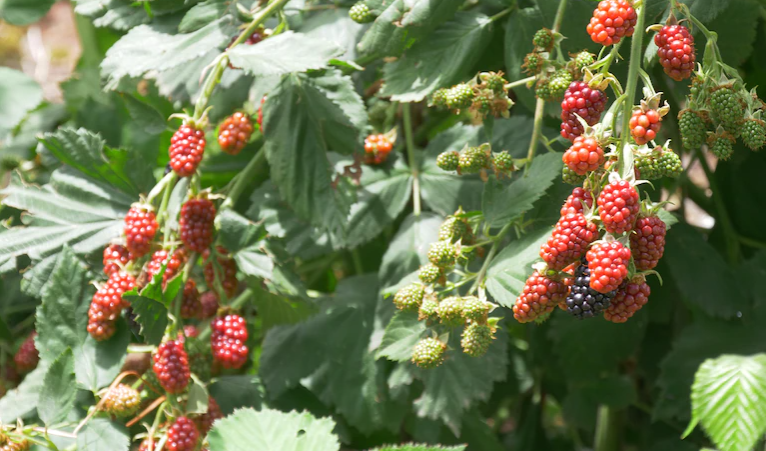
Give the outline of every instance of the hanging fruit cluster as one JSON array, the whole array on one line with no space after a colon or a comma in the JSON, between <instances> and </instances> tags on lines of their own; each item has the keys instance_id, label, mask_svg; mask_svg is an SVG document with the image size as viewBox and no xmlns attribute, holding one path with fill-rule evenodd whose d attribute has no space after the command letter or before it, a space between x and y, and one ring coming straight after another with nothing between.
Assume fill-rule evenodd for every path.
<instances>
[{"instance_id":1,"label":"hanging fruit cluster","mask_svg":"<svg viewBox=\"0 0 766 451\"><path fill-rule=\"evenodd\" d=\"M485 119L489 117L509 117L509 110L513 106L513 102L508 96L506 85L507 81L503 78L502 73L488 72L482 72L468 82L458 84L449 88L443 88L434 92L431 97L430 105L435 107L446 108L456 113L464 111L469 111L478 118Z\"/></svg>"},{"instance_id":2,"label":"hanging fruit cluster","mask_svg":"<svg viewBox=\"0 0 766 451\"><path fill-rule=\"evenodd\" d=\"M456 171L458 175L467 174L480 174L482 179L486 181L490 172L499 177L507 176L518 169L519 165L523 164L523 161L515 161L507 151L492 153L490 143L486 143L476 147L471 147L467 146L460 151L443 151L437 158L436 163L439 168L445 171Z\"/></svg>"}]
</instances>

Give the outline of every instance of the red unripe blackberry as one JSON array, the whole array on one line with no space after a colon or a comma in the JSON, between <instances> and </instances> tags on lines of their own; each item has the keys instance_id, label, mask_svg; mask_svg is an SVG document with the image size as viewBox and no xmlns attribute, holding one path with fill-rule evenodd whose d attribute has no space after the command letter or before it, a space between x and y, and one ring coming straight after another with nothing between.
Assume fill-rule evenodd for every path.
<instances>
[{"instance_id":1,"label":"red unripe blackberry","mask_svg":"<svg viewBox=\"0 0 766 451\"><path fill-rule=\"evenodd\" d=\"M141 443L138 449L138 451L162 451L158 449L157 443L150 439L151 438L145 438Z\"/></svg>"},{"instance_id":2,"label":"red unripe blackberry","mask_svg":"<svg viewBox=\"0 0 766 451\"><path fill-rule=\"evenodd\" d=\"M590 287L601 293L606 293L616 290L623 281L628 276L628 266L631 256L631 250L618 241L596 243L593 245L586 255L589 271L590 269Z\"/></svg>"},{"instance_id":3,"label":"red unripe blackberry","mask_svg":"<svg viewBox=\"0 0 766 451\"><path fill-rule=\"evenodd\" d=\"M261 100L259 108L257 112L257 116L256 121L262 134L263 132L264 134L263 121L263 108L264 104L267 99L267 96L263 96Z\"/></svg>"},{"instance_id":4,"label":"red unripe blackberry","mask_svg":"<svg viewBox=\"0 0 766 451\"><path fill-rule=\"evenodd\" d=\"M646 111L642 111L640 108L633 111L632 116L629 121L630 132L637 144L642 145L655 139L661 126L661 119L659 114L656 110L650 109Z\"/></svg>"},{"instance_id":5,"label":"red unripe blackberry","mask_svg":"<svg viewBox=\"0 0 766 451\"><path fill-rule=\"evenodd\" d=\"M103 400L104 411L112 415L119 417L123 417L135 414L140 405L141 398L137 390L125 384L117 384L116 386L108 390Z\"/></svg>"},{"instance_id":6,"label":"red unripe blackberry","mask_svg":"<svg viewBox=\"0 0 766 451\"><path fill-rule=\"evenodd\" d=\"M160 345L153 357L153 370L160 384L165 391L172 394L182 393L188 385L190 378L190 373L188 356L181 341L169 340Z\"/></svg>"},{"instance_id":7,"label":"red unripe blackberry","mask_svg":"<svg viewBox=\"0 0 766 451\"><path fill-rule=\"evenodd\" d=\"M547 242L542 245L540 251L540 256L547 264L550 269L557 270L562 270L571 263L580 259L587 251L588 247L598 236L598 230L596 225L588 220L583 214L568 214L560 218Z\"/></svg>"},{"instance_id":8,"label":"red unripe blackberry","mask_svg":"<svg viewBox=\"0 0 766 451\"><path fill-rule=\"evenodd\" d=\"M607 98L605 93L597 89L590 88L587 83L580 81L576 81L571 83L565 93L561 105L562 109L561 118L562 122L561 127L561 136L571 141L584 132L583 127L577 118L578 114L588 125L595 125L599 120L606 106Z\"/></svg>"},{"instance_id":9,"label":"red unripe blackberry","mask_svg":"<svg viewBox=\"0 0 766 451\"><path fill-rule=\"evenodd\" d=\"M218 259L217 257L218 268L210 258L210 251L208 250L203 253L204 271L205 280L209 288L216 290L215 279L216 272L218 272L218 279L227 297L232 297L236 294L238 286L237 273L237 266L236 261L232 258L228 257L228 252L222 246L217 246Z\"/></svg>"},{"instance_id":10,"label":"red unripe blackberry","mask_svg":"<svg viewBox=\"0 0 766 451\"><path fill-rule=\"evenodd\" d=\"M193 420L201 435L206 435L211 429L216 420L224 418L224 416L216 400L212 396L208 398L208 409L206 413L198 416Z\"/></svg>"},{"instance_id":11,"label":"red unripe blackberry","mask_svg":"<svg viewBox=\"0 0 766 451\"><path fill-rule=\"evenodd\" d=\"M180 310L180 314L183 319L192 319L197 317L201 311L202 306L200 302L200 296L194 280L189 279L184 286Z\"/></svg>"},{"instance_id":12,"label":"red unripe blackberry","mask_svg":"<svg viewBox=\"0 0 766 451\"><path fill-rule=\"evenodd\" d=\"M563 217L570 214L582 213L584 208L583 205L591 209L593 205L593 199L590 192L581 187L576 187L567 198L560 211L560 216Z\"/></svg>"},{"instance_id":13,"label":"red unripe blackberry","mask_svg":"<svg viewBox=\"0 0 766 451\"><path fill-rule=\"evenodd\" d=\"M252 122L249 116L242 112L235 112L234 114L226 118L220 126L218 136L218 142L223 152L233 155L237 155L245 146L248 142L254 130Z\"/></svg>"},{"instance_id":14,"label":"red unripe blackberry","mask_svg":"<svg viewBox=\"0 0 766 451\"><path fill-rule=\"evenodd\" d=\"M189 125L184 124L175 132L171 139L171 144L169 148L170 164L172 168L179 177L188 177L194 174L203 157L206 143L204 132Z\"/></svg>"},{"instance_id":15,"label":"red unripe blackberry","mask_svg":"<svg viewBox=\"0 0 766 451\"><path fill-rule=\"evenodd\" d=\"M654 40L658 48L658 52L659 60L666 74L676 81L680 81L690 77L695 68L696 55L695 54L694 39L688 28L682 25L676 24L663 26L659 32L655 35Z\"/></svg>"},{"instance_id":16,"label":"red unripe blackberry","mask_svg":"<svg viewBox=\"0 0 766 451\"><path fill-rule=\"evenodd\" d=\"M200 313L198 317L200 319L206 319L215 316L219 307L219 299L217 294L213 291L208 291L201 294L200 300L201 306Z\"/></svg>"},{"instance_id":17,"label":"red unripe blackberry","mask_svg":"<svg viewBox=\"0 0 766 451\"><path fill-rule=\"evenodd\" d=\"M640 277L633 280L624 282L619 288L609 307L604 311L604 318L608 321L616 323L624 323L647 303L651 291L649 286L643 278L644 277Z\"/></svg>"},{"instance_id":18,"label":"red unripe blackberry","mask_svg":"<svg viewBox=\"0 0 766 451\"><path fill-rule=\"evenodd\" d=\"M26 373L35 369L39 362L39 353L35 346L35 338L38 334L33 331L23 342L14 356L14 361L17 371L21 373Z\"/></svg>"},{"instance_id":19,"label":"red unripe blackberry","mask_svg":"<svg viewBox=\"0 0 766 451\"><path fill-rule=\"evenodd\" d=\"M202 253L212 245L214 230L214 222L216 211L214 204L208 199L200 198L188 200L181 208L179 224L179 234L181 240L187 248L195 252Z\"/></svg>"},{"instance_id":20,"label":"red unripe blackberry","mask_svg":"<svg viewBox=\"0 0 766 451\"><path fill-rule=\"evenodd\" d=\"M162 279L164 286L167 282L178 274L182 266L186 263L188 256L185 248L181 247L174 251L172 255L168 259L168 251L164 249L159 250L153 253L151 260L147 263L146 270L147 274L151 277L159 273L163 264L167 263L166 269Z\"/></svg>"},{"instance_id":21,"label":"red unripe blackberry","mask_svg":"<svg viewBox=\"0 0 766 451\"><path fill-rule=\"evenodd\" d=\"M620 234L632 230L637 216L640 209L640 200L638 192L628 181L621 180L619 181L614 181L606 185L598 197L597 202L599 209L599 213L605 229L609 232L615 234Z\"/></svg>"},{"instance_id":22,"label":"red unripe blackberry","mask_svg":"<svg viewBox=\"0 0 766 451\"><path fill-rule=\"evenodd\" d=\"M167 441L165 446L168 451L192 451L196 450L200 435L198 430L193 421L186 417L179 417L167 431Z\"/></svg>"},{"instance_id":23,"label":"red unripe blackberry","mask_svg":"<svg viewBox=\"0 0 766 451\"><path fill-rule=\"evenodd\" d=\"M214 359L220 363L224 368L240 368L247 360L249 352L248 348L245 343L248 337L248 334L244 318L238 315L232 314L216 318L211 324L211 345Z\"/></svg>"},{"instance_id":24,"label":"red unripe blackberry","mask_svg":"<svg viewBox=\"0 0 766 451\"><path fill-rule=\"evenodd\" d=\"M122 299L122 294L133 289L137 285L134 277L124 272L116 272L111 274L108 280L94 295L91 303L99 306L103 308L105 312L112 312L118 315L122 309L130 305Z\"/></svg>"},{"instance_id":25,"label":"red unripe blackberry","mask_svg":"<svg viewBox=\"0 0 766 451\"><path fill-rule=\"evenodd\" d=\"M199 329L194 325L188 324L183 326L183 333L184 337L189 338L197 338L199 335ZM192 365L190 362L190 367L191 369ZM190 359L191 361L191 356Z\"/></svg>"},{"instance_id":26,"label":"red unripe blackberry","mask_svg":"<svg viewBox=\"0 0 766 451\"><path fill-rule=\"evenodd\" d=\"M112 337L116 331L116 317L119 315L106 310L102 307L95 304L91 304L88 314L89 316L87 328L88 333L97 341L103 341Z\"/></svg>"},{"instance_id":27,"label":"red unripe blackberry","mask_svg":"<svg viewBox=\"0 0 766 451\"><path fill-rule=\"evenodd\" d=\"M564 153L562 158L564 163L574 172L579 175L586 175L588 172L595 171L605 163L604 152L598 142L594 137L579 136L574 139L573 145Z\"/></svg>"},{"instance_id":28,"label":"red unripe blackberry","mask_svg":"<svg viewBox=\"0 0 766 451\"><path fill-rule=\"evenodd\" d=\"M130 253L126 247L118 244L112 244L104 249L103 257L104 273L108 275L121 270L128 262L130 258Z\"/></svg>"},{"instance_id":29,"label":"red unripe blackberry","mask_svg":"<svg viewBox=\"0 0 766 451\"><path fill-rule=\"evenodd\" d=\"M536 270L527 280L522 292L519 296L513 308L514 318L521 323L525 323L533 321L548 314L560 303L566 298L568 292L568 288L564 282L554 280L541 275Z\"/></svg>"},{"instance_id":30,"label":"red unripe blackberry","mask_svg":"<svg viewBox=\"0 0 766 451\"><path fill-rule=\"evenodd\" d=\"M126 246L130 253L130 258L135 259L139 258L148 253L159 226L156 220L155 213L140 207L134 206L128 212L125 218L124 233L126 237Z\"/></svg>"},{"instance_id":31,"label":"red unripe blackberry","mask_svg":"<svg viewBox=\"0 0 766 451\"><path fill-rule=\"evenodd\" d=\"M642 216L637 219L634 232L630 237L630 246L637 271L644 271L652 269L656 267L664 252L666 229L666 225L658 216Z\"/></svg>"},{"instance_id":32,"label":"red unripe blackberry","mask_svg":"<svg viewBox=\"0 0 766 451\"><path fill-rule=\"evenodd\" d=\"M628 37L632 36L637 19L637 15L634 9L628 1L622 0L604 0L598 3L598 7L594 10L593 15L586 29L594 42L607 46L618 43L624 37Z\"/></svg>"},{"instance_id":33,"label":"red unripe blackberry","mask_svg":"<svg viewBox=\"0 0 766 451\"><path fill-rule=\"evenodd\" d=\"M365 162L368 164L381 164L386 160L393 147L391 142L384 134L379 134L375 135L370 135L365 138L364 146L365 154Z\"/></svg>"}]
</instances>

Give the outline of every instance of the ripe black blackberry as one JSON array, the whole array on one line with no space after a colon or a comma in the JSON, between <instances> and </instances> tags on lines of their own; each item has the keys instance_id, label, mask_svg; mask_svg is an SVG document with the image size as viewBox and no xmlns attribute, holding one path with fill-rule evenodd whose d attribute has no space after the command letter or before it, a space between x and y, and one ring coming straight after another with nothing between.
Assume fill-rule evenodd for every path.
<instances>
[{"instance_id":1,"label":"ripe black blackberry","mask_svg":"<svg viewBox=\"0 0 766 451\"><path fill-rule=\"evenodd\" d=\"M568 312L579 319L590 318L600 314L609 307L611 299L615 296L616 292L600 293L590 287L590 270L586 261L583 257L580 264L575 271L575 277L570 292L565 301Z\"/></svg>"}]
</instances>

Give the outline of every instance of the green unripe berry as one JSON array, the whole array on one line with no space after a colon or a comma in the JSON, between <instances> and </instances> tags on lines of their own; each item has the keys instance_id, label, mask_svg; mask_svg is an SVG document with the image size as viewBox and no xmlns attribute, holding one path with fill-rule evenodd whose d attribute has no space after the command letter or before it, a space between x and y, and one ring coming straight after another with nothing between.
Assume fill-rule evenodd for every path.
<instances>
[{"instance_id":1,"label":"green unripe berry","mask_svg":"<svg viewBox=\"0 0 766 451\"><path fill-rule=\"evenodd\" d=\"M759 150L766 142L766 122L756 119L749 119L743 124L740 137L745 145L752 150Z\"/></svg>"},{"instance_id":2,"label":"green unripe berry","mask_svg":"<svg viewBox=\"0 0 766 451\"><path fill-rule=\"evenodd\" d=\"M438 312L439 302L435 295L427 295L424 299L422 303L418 312L418 317L419 321L430 319L434 319L438 316Z\"/></svg>"},{"instance_id":3,"label":"green unripe berry","mask_svg":"<svg viewBox=\"0 0 766 451\"><path fill-rule=\"evenodd\" d=\"M564 69L557 70L550 79L548 84L548 88L550 92L550 100L558 100L562 99L568 87L569 87L573 80L572 74L568 71Z\"/></svg>"},{"instance_id":4,"label":"green unripe berry","mask_svg":"<svg viewBox=\"0 0 766 451\"><path fill-rule=\"evenodd\" d=\"M448 103L447 101L449 90L446 88L442 88L435 91L431 96L430 106L439 107L447 107Z\"/></svg>"},{"instance_id":5,"label":"green unripe berry","mask_svg":"<svg viewBox=\"0 0 766 451\"><path fill-rule=\"evenodd\" d=\"M586 178L586 175L580 175L573 171L566 165L564 165L562 171L562 180L566 183L577 186L581 186L584 182Z\"/></svg>"},{"instance_id":6,"label":"green unripe berry","mask_svg":"<svg viewBox=\"0 0 766 451\"><path fill-rule=\"evenodd\" d=\"M436 282L442 275L441 268L431 263L429 263L420 267L418 274L419 279L425 284L432 284Z\"/></svg>"},{"instance_id":7,"label":"green unripe berry","mask_svg":"<svg viewBox=\"0 0 766 451\"><path fill-rule=\"evenodd\" d=\"M474 98L474 93L472 88L466 84L462 83L452 87L447 91L446 98L446 103L449 108L455 110L460 110L468 108L472 105Z\"/></svg>"},{"instance_id":8,"label":"green unripe berry","mask_svg":"<svg viewBox=\"0 0 766 451\"><path fill-rule=\"evenodd\" d=\"M581 70L588 66L589 66L595 62L595 55L587 51L583 51L576 54L574 58L574 65L577 70Z\"/></svg>"},{"instance_id":9,"label":"green unripe berry","mask_svg":"<svg viewBox=\"0 0 766 451\"><path fill-rule=\"evenodd\" d=\"M453 216L449 216L440 227L439 232L439 241L448 241L454 243L464 238L469 228L467 221L464 219Z\"/></svg>"},{"instance_id":10,"label":"green unripe berry","mask_svg":"<svg viewBox=\"0 0 766 451\"><path fill-rule=\"evenodd\" d=\"M461 173L468 174L477 173L488 166L489 158L485 150L479 147L470 147L460 152L458 165Z\"/></svg>"},{"instance_id":11,"label":"green unripe berry","mask_svg":"<svg viewBox=\"0 0 766 451\"><path fill-rule=\"evenodd\" d=\"M550 29L543 28L537 31L533 37L533 44L537 47L543 50L547 51L551 50L554 43L553 35Z\"/></svg>"},{"instance_id":12,"label":"green unripe berry","mask_svg":"<svg viewBox=\"0 0 766 451\"><path fill-rule=\"evenodd\" d=\"M738 135L743 122L743 104L738 93L731 87L726 86L715 89L711 92L708 100L708 104L713 116L723 127L726 131L734 135Z\"/></svg>"},{"instance_id":13,"label":"green unripe berry","mask_svg":"<svg viewBox=\"0 0 766 451\"><path fill-rule=\"evenodd\" d=\"M489 326L476 323L469 323L464 329L461 338L461 346L465 354L474 357L479 357L484 355L488 350L491 343L494 338L494 334L492 328Z\"/></svg>"},{"instance_id":14,"label":"green unripe berry","mask_svg":"<svg viewBox=\"0 0 766 451\"><path fill-rule=\"evenodd\" d=\"M362 24L372 22L375 18L371 12L367 4L363 1L359 1L352 6L349 11L349 15L352 20L358 23Z\"/></svg>"},{"instance_id":15,"label":"green unripe berry","mask_svg":"<svg viewBox=\"0 0 766 451\"><path fill-rule=\"evenodd\" d=\"M680 157L670 149L665 149L662 154L657 160L657 166L662 175L666 177L676 178L684 171Z\"/></svg>"},{"instance_id":16,"label":"green unripe berry","mask_svg":"<svg viewBox=\"0 0 766 451\"><path fill-rule=\"evenodd\" d=\"M522 67L527 74L535 75L539 73L543 65L545 60L544 56L537 52L533 52L526 55Z\"/></svg>"},{"instance_id":17,"label":"green unripe berry","mask_svg":"<svg viewBox=\"0 0 766 451\"><path fill-rule=\"evenodd\" d=\"M706 137L706 127L705 122L702 117L698 112L692 110L686 109L679 114L679 130L681 134L683 146L687 149L692 150L698 149L704 144Z\"/></svg>"},{"instance_id":18,"label":"green unripe berry","mask_svg":"<svg viewBox=\"0 0 766 451\"><path fill-rule=\"evenodd\" d=\"M431 244L428 254L428 258L431 263L441 268L447 268L451 267L455 264L456 254L455 246L449 242L445 241L440 241Z\"/></svg>"},{"instance_id":19,"label":"green unripe berry","mask_svg":"<svg viewBox=\"0 0 766 451\"><path fill-rule=\"evenodd\" d=\"M493 162L495 167L498 171L507 172L513 171L515 168L512 156L506 151L501 152L493 154Z\"/></svg>"},{"instance_id":20,"label":"green unripe berry","mask_svg":"<svg viewBox=\"0 0 766 451\"><path fill-rule=\"evenodd\" d=\"M446 350L446 345L437 339L428 337L421 340L417 343L413 351L412 362L419 367L425 369L431 369L437 367L442 364L445 358L444 354Z\"/></svg>"},{"instance_id":21,"label":"green unripe berry","mask_svg":"<svg viewBox=\"0 0 766 451\"><path fill-rule=\"evenodd\" d=\"M447 326L458 326L464 324L463 311L463 305L464 303L462 298L456 296L452 296L444 299L440 302L437 311L441 323Z\"/></svg>"},{"instance_id":22,"label":"green unripe berry","mask_svg":"<svg viewBox=\"0 0 766 451\"><path fill-rule=\"evenodd\" d=\"M141 400L140 396L137 390L125 384L118 384L107 392L103 401L103 407L106 412L117 417L125 417L135 414L140 406Z\"/></svg>"},{"instance_id":23,"label":"green unripe berry","mask_svg":"<svg viewBox=\"0 0 766 451\"><path fill-rule=\"evenodd\" d=\"M485 81L488 89L496 94L504 94L505 90L504 85L506 84L506 80L501 76L495 73L492 73L487 76Z\"/></svg>"},{"instance_id":24,"label":"green unripe berry","mask_svg":"<svg viewBox=\"0 0 766 451\"><path fill-rule=\"evenodd\" d=\"M491 308L491 304L485 301L480 300L478 297L472 296L463 297L462 314L463 318L472 322L485 323L489 312Z\"/></svg>"},{"instance_id":25,"label":"green unripe berry","mask_svg":"<svg viewBox=\"0 0 766 451\"><path fill-rule=\"evenodd\" d=\"M658 163L658 159L652 155L642 154L635 157L635 166L639 173L641 179L648 180L656 180L662 178L663 174Z\"/></svg>"},{"instance_id":26,"label":"green unripe berry","mask_svg":"<svg viewBox=\"0 0 766 451\"><path fill-rule=\"evenodd\" d=\"M398 309L408 311L417 311L421 304L425 295L425 288L420 284L414 283L410 285L402 288L394 295L394 304Z\"/></svg>"},{"instance_id":27,"label":"green unripe berry","mask_svg":"<svg viewBox=\"0 0 766 451\"><path fill-rule=\"evenodd\" d=\"M454 171L458 169L460 160L460 154L456 151L445 151L438 156L436 161L437 167L445 171Z\"/></svg>"},{"instance_id":28,"label":"green unripe berry","mask_svg":"<svg viewBox=\"0 0 766 451\"><path fill-rule=\"evenodd\" d=\"M711 152L720 160L726 160L732 156L733 152L733 139L728 136L728 133L723 135L712 135L709 140L708 144Z\"/></svg>"}]
</instances>

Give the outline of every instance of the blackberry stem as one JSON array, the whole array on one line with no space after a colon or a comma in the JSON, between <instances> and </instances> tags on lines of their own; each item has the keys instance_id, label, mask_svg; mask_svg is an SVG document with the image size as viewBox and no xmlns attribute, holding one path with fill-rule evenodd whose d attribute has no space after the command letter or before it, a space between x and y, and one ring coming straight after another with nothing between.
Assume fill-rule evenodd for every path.
<instances>
[{"instance_id":1,"label":"blackberry stem","mask_svg":"<svg viewBox=\"0 0 766 451\"><path fill-rule=\"evenodd\" d=\"M493 238L494 242L486 258L482 265L474 283L469 290L469 294L473 294L484 281L485 276L491 262L496 254L502 239L513 227L514 223L509 223L501 229L501 231Z\"/></svg>"},{"instance_id":2,"label":"blackberry stem","mask_svg":"<svg viewBox=\"0 0 766 451\"><path fill-rule=\"evenodd\" d=\"M600 405L598 410L595 440L594 447L596 451L616 451L619 447L619 424L618 412L610 407L605 405Z\"/></svg>"},{"instance_id":3,"label":"blackberry stem","mask_svg":"<svg viewBox=\"0 0 766 451\"><path fill-rule=\"evenodd\" d=\"M403 123L408 161L413 177L413 213L416 217L420 215L421 211L421 199L419 173L420 171L418 164L415 157L415 149L411 116L411 104L408 103L403 106Z\"/></svg>"},{"instance_id":4,"label":"blackberry stem","mask_svg":"<svg viewBox=\"0 0 766 451\"><path fill-rule=\"evenodd\" d=\"M617 169L620 175L624 178L629 178L625 171L632 172L632 152L626 151L628 143L630 125L629 123L634 102L636 90L642 58L642 45L646 10L646 6L638 7L636 24L634 28L635 32L632 38L629 64L628 81L625 89L626 99L625 103L623 107L623 112L620 144L618 150L618 160Z\"/></svg>"}]
</instances>

